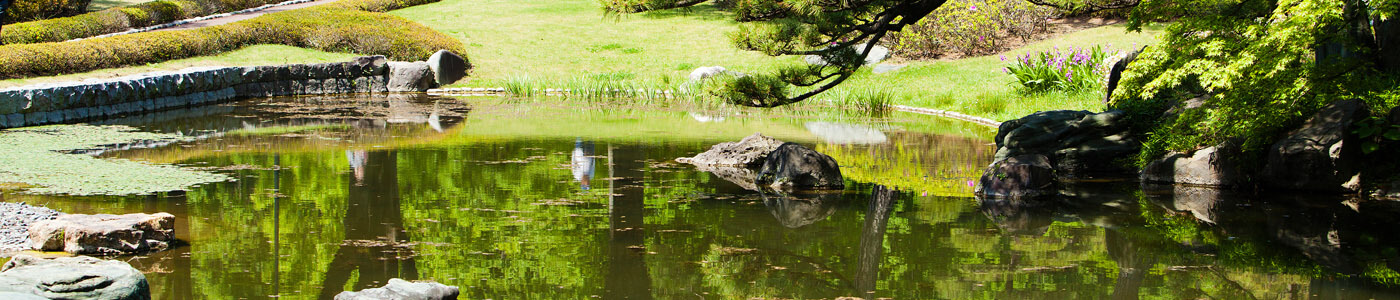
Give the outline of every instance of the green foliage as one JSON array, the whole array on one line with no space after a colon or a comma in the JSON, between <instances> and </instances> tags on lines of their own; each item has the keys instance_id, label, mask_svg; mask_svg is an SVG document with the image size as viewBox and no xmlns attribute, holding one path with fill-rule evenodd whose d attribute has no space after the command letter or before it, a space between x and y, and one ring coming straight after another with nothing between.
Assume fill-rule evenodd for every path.
<instances>
[{"instance_id":1,"label":"green foliage","mask_svg":"<svg viewBox=\"0 0 1400 300\"><path fill-rule=\"evenodd\" d=\"M18 21L22 22L62 17L80 14L86 11L87 7L91 0L14 0L4 14L4 22L11 22Z\"/></svg>"},{"instance_id":2,"label":"green foliage","mask_svg":"<svg viewBox=\"0 0 1400 300\"><path fill-rule=\"evenodd\" d=\"M384 55L395 60L424 60L437 50L444 49L459 53L466 53L459 41L400 17L346 8L363 7L395 7L404 2L392 1L360 0L339 2L316 7L267 14L250 20L223 25L187 30L151 32L69 42L11 45L0 46L0 76L8 78L23 76L59 74L158 62L174 59L214 54L256 44L281 44L329 51Z\"/></svg>"},{"instance_id":3,"label":"green foliage","mask_svg":"<svg viewBox=\"0 0 1400 300\"><path fill-rule=\"evenodd\" d=\"M1029 41L1034 36L1048 32L1048 20L1054 12L1048 8L1017 0L954 0L944 4L923 20L889 36L885 41L897 55L918 59L935 58L954 53L966 56L984 55L1006 50L1011 39L1018 39L1023 43Z\"/></svg>"},{"instance_id":4,"label":"green foliage","mask_svg":"<svg viewBox=\"0 0 1400 300\"><path fill-rule=\"evenodd\" d=\"M1138 119L1131 122L1142 125L1136 132L1146 133L1144 159L1152 152L1169 150L1185 152L1239 138L1246 153L1257 153L1326 104L1339 99L1363 98L1373 86L1358 78L1375 77L1375 70L1362 60L1346 59L1318 62L1314 52L1330 43L1343 42L1352 54L1369 52L1350 43L1345 30L1337 30L1345 23L1342 6L1335 1L1315 0L1243 1L1231 0L1147 1L1134 11L1130 26L1138 26L1154 20L1174 16L1183 16L1167 26L1162 44L1147 48L1129 68L1112 98L1111 106L1127 110ZM1163 119L1163 111L1179 106L1180 100L1204 96L1204 106Z\"/></svg>"},{"instance_id":5,"label":"green foliage","mask_svg":"<svg viewBox=\"0 0 1400 300\"><path fill-rule=\"evenodd\" d=\"M8 25L0 29L0 40L7 44L19 44L63 41L94 36L171 22L178 20L225 12L234 11L279 2L278 0L222 1L160 0L60 18L52 18Z\"/></svg>"},{"instance_id":6,"label":"green foliage","mask_svg":"<svg viewBox=\"0 0 1400 300\"><path fill-rule=\"evenodd\" d=\"M1383 141L1400 141L1400 124L1390 124L1387 120L1374 117L1362 120L1357 123L1353 131L1362 141L1362 149L1364 153L1371 153L1379 150Z\"/></svg>"},{"instance_id":7,"label":"green foliage","mask_svg":"<svg viewBox=\"0 0 1400 300\"><path fill-rule=\"evenodd\" d=\"M1027 54L1023 56L1014 58L1004 71L1015 76L1023 91L1030 93L1039 93L1056 90L1073 91L1087 91L1100 89L1104 86L1101 80L1107 72L1110 66L1105 64L1106 52L1100 47L1096 46L1092 48L1070 48L1066 51L1061 51L1058 47L1053 50ZM1006 60L1005 56L1001 56L1002 60Z\"/></svg>"}]
</instances>

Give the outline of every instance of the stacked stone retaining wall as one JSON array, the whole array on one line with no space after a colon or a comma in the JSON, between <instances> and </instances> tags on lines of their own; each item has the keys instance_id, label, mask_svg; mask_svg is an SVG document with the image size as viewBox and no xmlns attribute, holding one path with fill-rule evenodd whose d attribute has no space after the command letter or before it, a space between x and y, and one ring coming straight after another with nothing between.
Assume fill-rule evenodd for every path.
<instances>
[{"instance_id":1,"label":"stacked stone retaining wall","mask_svg":"<svg viewBox=\"0 0 1400 300\"><path fill-rule=\"evenodd\" d=\"M0 90L0 128L8 128L98 120L127 115L226 102L244 98L298 95L313 95L406 92L423 92L437 85L431 72L411 72L429 69L424 62L402 63L389 63L384 56L367 56L340 63L300 64L273 66L195 68L172 72L160 72L96 81L71 82ZM396 72L390 68L406 69L410 72Z\"/></svg>"}]
</instances>

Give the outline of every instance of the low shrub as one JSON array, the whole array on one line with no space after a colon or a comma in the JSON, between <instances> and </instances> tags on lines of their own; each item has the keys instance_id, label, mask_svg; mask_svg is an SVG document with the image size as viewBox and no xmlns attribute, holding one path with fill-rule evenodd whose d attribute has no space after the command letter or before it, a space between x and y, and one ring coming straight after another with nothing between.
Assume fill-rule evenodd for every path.
<instances>
[{"instance_id":1,"label":"low shrub","mask_svg":"<svg viewBox=\"0 0 1400 300\"><path fill-rule=\"evenodd\" d=\"M1031 53L1012 59L1004 71L1009 74L1015 76L1023 92L1038 93L1057 90L1072 91L1084 91L1100 89L1104 86L1103 79L1111 66L1106 53L1102 48L1097 46L1092 48L1071 48L1066 51L1062 51L1057 46L1054 50ZM1006 56L1001 56L1002 61L1007 61Z\"/></svg>"},{"instance_id":2,"label":"low shrub","mask_svg":"<svg viewBox=\"0 0 1400 300\"><path fill-rule=\"evenodd\" d=\"M66 17L11 24L0 28L0 40L5 44L19 44L66 41L73 39L83 38L172 22L179 20L220 13L229 12L280 2L286 0L161 0Z\"/></svg>"},{"instance_id":3,"label":"low shrub","mask_svg":"<svg viewBox=\"0 0 1400 300\"><path fill-rule=\"evenodd\" d=\"M14 0L6 11L4 15L6 23L24 22L77 15L85 12L91 0Z\"/></svg>"},{"instance_id":4,"label":"low shrub","mask_svg":"<svg viewBox=\"0 0 1400 300\"><path fill-rule=\"evenodd\" d=\"M897 55L917 59L935 58L950 54L969 56L995 53L1009 48L1011 39L1018 39L1023 43L1038 35L1049 31L1048 19L1054 14L1051 9L1016 0L953 0L947 2L921 21L898 32L893 33L885 41Z\"/></svg>"},{"instance_id":5,"label":"low shrub","mask_svg":"<svg viewBox=\"0 0 1400 300\"><path fill-rule=\"evenodd\" d=\"M371 55L383 55L395 60L424 60L440 48L463 54L465 49L459 41L424 26L396 16L344 8L365 3L375 7L392 7L380 4L400 2L390 0L352 1L344 0L338 5L328 5L268 14L236 23L186 30L150 32L68 42L9 45L0 46L0 79L82 72L105 68L123 67L219 53L254 44L279 44L337 52L347 52Z\"/></svg>"}]
</instances>

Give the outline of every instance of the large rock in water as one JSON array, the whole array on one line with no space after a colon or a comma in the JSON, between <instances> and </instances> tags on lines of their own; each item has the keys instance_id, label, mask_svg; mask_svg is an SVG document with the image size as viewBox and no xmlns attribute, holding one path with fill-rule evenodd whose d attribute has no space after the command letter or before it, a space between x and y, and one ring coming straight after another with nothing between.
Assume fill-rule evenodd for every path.
<instances>
[{"instance_id":1,"label":"large rock in water","mask_svg":"<svg viewBox=\"0 0 1400 300\"><path fill-rule=\"evenodd\" d=\"M1240 184L1245 180L1245 173L1239 169L1239 162L1232 159L1231 155L1237 155L1241 151L1231 143L1228 143L1198 150L1189 155L1184 153L1169 153L1164 157L1148 164L1141 173L1140 178L1144 182L1175 183L1215 186L1232 186Z\"/></svg>"},{"instance_id":2,"label":"large rock in water","mask_svg":"<svg viewBox=\"0 0 1400 300\"><path fill-rule=\"evenodd\" d=\"M1132 138L1127 125L1120 121L1125 116L1124 112L1116 110L1096 114L1085 111L1060 111L1036 112L1020 119L1003 122L995 138L998 149L994 161L980 178L976 193L983 196L1006 197L1030 197L1048 195L1059 180L1074 180L1101 177L1129 177L1137 170L1126 166L1115 159L1130 157L1140 149L1141 144Z\"/></svg>"},{"instance_id":3,"label":"large rock in water","mask_svg":"<svg viewBox=\"0 0 1400 300\"><path fill-rule=\"evenodd\" d=\"M438 86L451 84L465 77L470 66L469 62L464 58L450 51L444 50L440 50L435 53L427 60L427 64L431 70L435 75L435 81Z\"/></svg>"},{"instance_id":4,"label":"large rock in water","mask_svg":"<svg viewBox=\"0 0 1400 300\"><path fill-rule=\"evenodd\" d=\"M677 158L678 162L707 166L724 166L754 168L761 166L764 162L768 154L784 144L784 142L756 133L737 142L729 142L717 144L707 151L690 158Z\"/></svg>"},{"instance_id":5,"label":"large rock in water","mask_svg":"<svg viewBox=\"0 0 1400 300\"><path fill-rule=\"evenodd\" d=\"M1140 149L1141 144L1132 138L1125 123L1120 122L1125 115L1124 111L1114 110L1096 114L1085 111L1062 111L1039 112L1019 119L1005 122L1000 126L995 141L1000 148L996 154L996 160L1027 154L1041 154L1047 156L1058 177L1067 178L1080 178L1100 176L1120 176L1133 173L1137 170L1116 163L1113 158L1130 157Z\"/></svg>"},{"instance_id":6,"label":"large rock in water","mask_svg":"<svg viewBox=\"0 0 1400 300\"><path fill-rule=\"evenodd\" d=\"M428 64L424 62L389 62L389 75L387 87L389 92L422 92L430 89L436 87L436 77Z\"/></svg>"},{"instance_id":7,"label":"large rock in water","mask_svg":"<svg viewBox=\"0 0 1400 300\"><path fill-rule=\"evenodd\" d=\"M52 220L41 221L34 224L28 229L31 249L46 251L63 251L75 254L101 254L106 255L135 253L164 250L175 240L174 227L174 216L166 213L138 214L114 215L102 214L94 215L72 214L62 215Z\"/></svg>"},{"instance_id":8,"label":"large rock in water","mask_svg":"<svg viewBox=\"0 0 1400 300\"><path fill-rule=\"evenodd\" d=\"M108 260L102 260L90 257L64 257L52 259L43 259L28 255L22 254L15 256L0 269L0 296L10 299L5 293L30 294L52 299L88 299L141 300L150 299L149 285L144 275L125 262Z\"/></svg>"},{"instance_id":9,"label":"large rock in water","mask_svg":"<svg viewBox=\"0 0 1400 300\"><path fill-rule=\"evenodd\" d=\"M1265 185L1277 188L1329 192L1354 192L1360 189L1360 178L1359 169L1361 153L1359 140L1350 132L1351 125L1369 115L1360 101L1344 100L1329 105L1313 116L1299 129L1291 134L1285 139L1275 143L1268 152L1268 159L1261 177Z\"/></svg>"},{"instance_id":10,"label":"large rock in water","mask_svg":"<svg viewBox=\"0 0 1400 300\"><path fill-rule=\"evenodd\" d=\"M844 183L837 162L829 156L795 143L784 143L774 151L768 154L759 172L757 183L769 185L774 188L781 189L844 189Z\"/></svg>"},{"instance_id":11,"label":"large rock in water","mask_svg":"<svg viewBox=\"0 0 1400 300\"><path fill-rule=\"evenodd\" d=\"M384 287L363 290L358 292L346 291L336 295L334 300L377 300L384 299L407 300L428 300L457 299L459 294L459 287L449 286L434 282L411 282L396 278L392 278Z\"/></svg>"},{"instance_id":12,"label":"large rock in water","mask_svg":"<svg viewBox=\"0 0 1400 300\"><path fill-rule=\"evenodd\" d=\"M711 172L746 189L757 190L760 184L782 189L840 189L845 187L838 166L834 159L809 148L793 143L786 143L757 133L737 141L717 144L707 151L690 158L677 158L676 161L696 165L700 170Z\"/></svg>"}]
</instances>

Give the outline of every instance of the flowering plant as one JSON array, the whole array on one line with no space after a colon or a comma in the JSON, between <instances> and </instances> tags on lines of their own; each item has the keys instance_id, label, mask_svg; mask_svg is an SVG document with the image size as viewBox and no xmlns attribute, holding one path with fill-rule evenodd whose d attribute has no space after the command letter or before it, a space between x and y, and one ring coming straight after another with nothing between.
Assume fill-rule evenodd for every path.
<instances>
[{"instance_id":1,"label":"flowering plant","mask_svg":"<svg viewBox=\"0 0 1400 300\"><path fill-rule=\"evenodd\" d=\"M1056 90L1077 91L1084 91L1102 88L1104 84L1102 80L1113 62L1105 62L1107 54L1101 47L1096 46L1091 48L1070 48L1064 51L1057 47L1050 51L1031 53L1012 59L1003 71L1014 76L1025 92L1036 93ZM1004 54L1001 61L1008 61Z\"/></svg>"}]
</instances>

